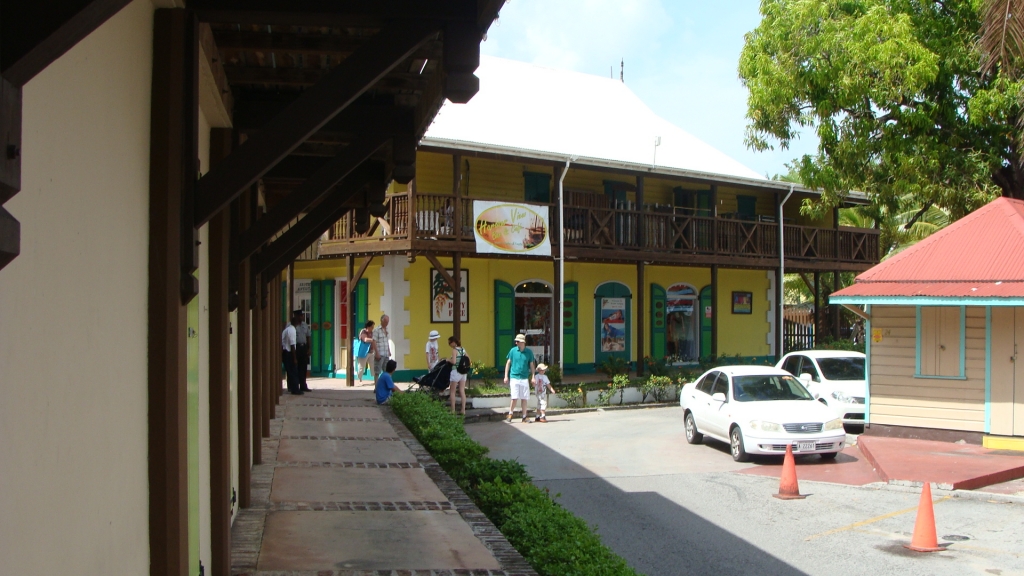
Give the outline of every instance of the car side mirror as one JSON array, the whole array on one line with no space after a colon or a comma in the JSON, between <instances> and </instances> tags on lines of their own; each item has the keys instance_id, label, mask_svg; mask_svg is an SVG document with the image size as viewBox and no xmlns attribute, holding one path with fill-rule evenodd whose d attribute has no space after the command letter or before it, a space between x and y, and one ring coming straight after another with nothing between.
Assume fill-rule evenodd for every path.
<instances>
[{"instance_id":1,"label":"car side mirror","mask_svg":"<svg viewBox=\"0 0 1024 576\"><path fill-rule=\"evenodd\" d=\"M799 379L805 384L812 381L813 379L812 375L809 373L804 372L800 375Z\"/></svg>"},{"instance_id":2,"label":"car side mirror","mask_svg":"<svg viewBox=\"0 0 1024 576\"><path fill-rule=\"evenodd\" d=\"M818 401L827 406L827 401L823 398L818 398Z\"/></svg>"},{"instance_id":3,"label":"car side mirror","mask_svg":"<svg viewBox=\"0 0 1024 576\"><path fill-rule=\"evenodd\" d=\"M726 402L726 397L724 393L718 392L720 393L714 393L711 398L712 400L717 402L724 403Z\"/></svg>"}]
</instances>

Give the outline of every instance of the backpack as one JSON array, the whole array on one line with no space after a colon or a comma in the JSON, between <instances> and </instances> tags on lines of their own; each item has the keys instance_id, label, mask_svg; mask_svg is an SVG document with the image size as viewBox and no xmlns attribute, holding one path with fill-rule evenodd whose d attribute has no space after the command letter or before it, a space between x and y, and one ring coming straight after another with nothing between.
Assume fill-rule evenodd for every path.
<instances>
[{"instance_id":1,"label":"backpack","mask_svg":"<svg viewBox=\"0 0 1024 576\"><path fill-rule=\"evenodd\" d=\"M470 360L468 356L462 348L457 349L461 355L458 360L457 364L456 369L459 374L468 374L471 368Z\"/></svg>"}]
</instances>

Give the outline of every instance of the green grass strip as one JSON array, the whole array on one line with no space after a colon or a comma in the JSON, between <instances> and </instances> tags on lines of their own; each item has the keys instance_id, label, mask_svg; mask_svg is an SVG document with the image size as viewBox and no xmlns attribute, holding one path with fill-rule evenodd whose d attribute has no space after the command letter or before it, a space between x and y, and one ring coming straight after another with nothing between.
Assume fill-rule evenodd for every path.
<instances>
[{"instance_id":1,"label":"green grass strip","mask_svg":"<svg viewBox=\"0 0 1024 576\"><path fill-rule=\"evenodd\" d=\"M541 576L639 576L623 559L603 545L593 528L551 499L548 492L535 486L523 465L514 460L494 460L486 456L488 449L471 439L465 431L461 419L449 413L445 406L424 394L395 395L390 401L394 412L439 463Z\"/></svg>"}]
</instances>

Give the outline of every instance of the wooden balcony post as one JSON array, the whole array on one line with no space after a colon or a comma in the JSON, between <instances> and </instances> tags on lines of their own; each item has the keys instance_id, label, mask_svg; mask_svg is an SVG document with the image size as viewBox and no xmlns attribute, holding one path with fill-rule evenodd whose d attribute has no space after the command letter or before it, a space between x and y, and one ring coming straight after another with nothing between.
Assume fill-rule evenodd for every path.
<instances>
[{"instance_id":1,"label":"wooden balcony post","mask_svg":"<svg viewBox=\"0 0 1024 576\"><path fill-rule=\"evenodd\" d=\"M247 508L251 506L251 490L250 481L252 454L251 426L250 422L252 397L251 392L251 350L250 330L251 310L249 262L248 258L238 263L238 290L239 302L237 310L237 355L236 359L237 383L237 416L236 420L238 441L238 499L240 508ZM247 229L250 222L250 191L245 191L239 199L239 231Z\"/></svg>"},{"instance_id":2,"label":"wooden balcony post","mask_svg":"<svg viewBox=\"0 0 1024 576\"><path fill-rule=\"evenodd\" d=\"M644 178L641 174L636 177L636 201L638 214L637 219L637 227L638 225L637 236L638 245L641 249L646 247L644 217Z\"/></svg>"},{"instance_id":3,"label":"wooden balcony post","mask_svg":"<svg viewBox=\"0 0 1024 576\"><path fill-rule=\"evenodd\" d=\"M837 305L832 305L833 311L833 339L838 340L840 337L840 330L841 308ZM833 294L841 289L841 274L839 270L835 270L833 273Z\"/></svg>"},{"instance_id":4,"label":"wooden balcony post","mask_svg":"<svg viewBox=\"0 0 1024 576\"><path fill-rule=\"evenodd\" d=\"M454 298L453 305L453 335L461 341L461 305L462 301L461 290L461 270L462 262L460 253L457 252L453 254L453 278L454 282L453 291Z\"/></svg>"},{"instance_id":5,"label":"wooden balcony post","mask_svg":"<svg viewBox=\"0 0 1024 576\"><path fill-rule=\"evenodd\" d=\"M712 220L711 225L712 247L712 253L717 254L719 250L718 227L718 220L717 207L718 203L717 194L717 185L712 185L710 189L709 209ZM716 330L717 321L713 315L713 320L712 325L714 334ZM717 350L717 341L713 336L713 342L712 346L713 350ZM717 275L717 268L713 267L713 275ZM713 301L713 310L716 305Z\"/></svg>"},{"instance_id":6,"label":"wooden balcony post","mask_svg":"<svg viewBox=\"0 0 1024 576\"><path fill-rule=\"evenodd\" d=\"M409 213L409 239L415 239L418 233L417 210L417 202L416 198L417 194L417 180L414 178L408 185L408 199L409 205L408 209Z\"/></svg>"},{"instance_id":7,"label":"wooden balcony post","mask_svg":"<svg viewBox=\"0 0 1024 576\"><path fill-rule=\"evenodd\" d=\"M462 158L460 154L453 154L453 195L455 204L453 214L454 239L458 241L462 239L462 218L461 185L462 174L461 169Z\"/></svg>"},{"instance_id":8,"label":"wooden balcony post","mask_svg":"<svg viewBox=\"0 0 1024 576\"><path fill-rule=\"evenodd\" d=\"M250 383L252 400L251 425L252 459L253 465L262 464L262 424L263 402L262 387L264 372L265 337L262 328L262 313L260 305L261 299L262 283L259 278L249 278L255 285L255 297L251 304L252 319L251 326L252 336L251 351L251 379Z\"/></svg>"},{"instance_id":9,"label":"wooden balcony post","mask_svg":"<svg viewBox=\"0 0 1024 576\"><path fill-rule=\"evenodd\" d=\"M834 252L833 257L834 261L839 261L841 257L840 252L841 246L839 228L839 208L837 207L832 210L834 235L833 242L834 246L833 247Z\"/></svg>"}]
</instances>

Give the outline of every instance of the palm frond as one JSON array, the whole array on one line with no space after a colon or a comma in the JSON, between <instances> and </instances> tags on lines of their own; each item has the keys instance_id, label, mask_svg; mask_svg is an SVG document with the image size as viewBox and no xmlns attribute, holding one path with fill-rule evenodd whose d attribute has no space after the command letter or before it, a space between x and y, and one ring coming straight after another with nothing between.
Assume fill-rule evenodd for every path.
<instances>
[{"instance_id":1,"label":"palm frond","mask_svg":"<svg viewBox=\"0 0 1024 576\"><path fill-rule=\"evenodd\" d=\"M994 73L998 69L1011 78L1016 76L1018 65L1024 58L1024 0L986 0L984 4L978 46L982 56L981 71L986 74Z\"/></svg>"}]
</instances>

